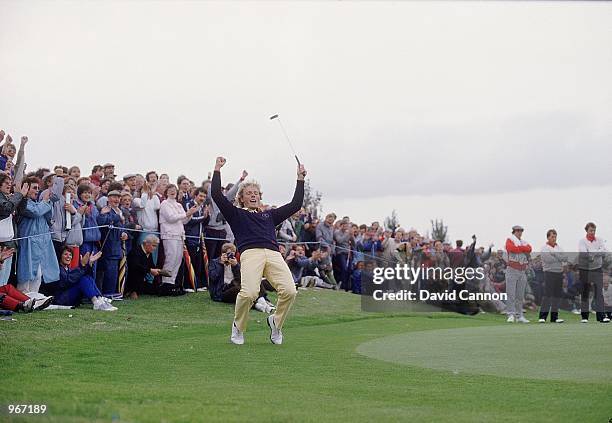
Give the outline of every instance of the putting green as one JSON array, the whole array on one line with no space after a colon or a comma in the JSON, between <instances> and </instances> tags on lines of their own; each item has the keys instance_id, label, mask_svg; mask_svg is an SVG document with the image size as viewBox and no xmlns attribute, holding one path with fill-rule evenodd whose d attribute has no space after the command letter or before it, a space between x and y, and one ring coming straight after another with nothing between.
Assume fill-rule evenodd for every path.
<instances>
[{"instance_id":1,"label":"putting green","mask_svg":"<svg viewBox=\"0 0 612 423\"><path fill-rule=\"evenodd\" d=\"M590 324L502 325L412 332L380 338L361 344L356 348L359 353L368 357L389 362L453 372L518 378L564 380L587 382L612 382L612 325Z\"/></svg>"}]
</instances>

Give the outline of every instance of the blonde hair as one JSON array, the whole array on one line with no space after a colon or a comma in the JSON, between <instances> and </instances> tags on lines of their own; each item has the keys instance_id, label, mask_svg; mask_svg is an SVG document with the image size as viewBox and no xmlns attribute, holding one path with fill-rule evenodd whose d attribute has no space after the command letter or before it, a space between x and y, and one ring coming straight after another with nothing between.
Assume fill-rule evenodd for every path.
<instances>
[{"instance_id":1,"label":"blonde hair","mask_svg":"<svg viewBox=\"0 0 612 423\"><path fill-rule=\"evenodd\" d=\"M232 250L235 252L237 250L235 245L232 243L230 242L222 244L222 250L221 248L222 253L227 253L227 251Z\"/></svg>"},{"instance_id":2,"label":"blonde hair","mask_svg":"<svg viewBox=\"0 0 612 423\"><path fill-rule=\"evenodd\" d=\"M239 207L245 207L241 200L244 190L249 187L256 187L259 192L260 196L260 200L262 198L263 194L260 187L259 183L253 180L242 183L236 195L235 202Z\"/></svg>"}]
</instances>

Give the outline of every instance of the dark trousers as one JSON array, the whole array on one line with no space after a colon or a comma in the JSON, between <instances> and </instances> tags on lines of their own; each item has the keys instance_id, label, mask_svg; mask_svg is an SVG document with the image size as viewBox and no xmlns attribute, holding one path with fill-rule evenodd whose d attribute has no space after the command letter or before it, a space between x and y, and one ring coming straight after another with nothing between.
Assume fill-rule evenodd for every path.
<instances>
[{"instance_id":1,"label":"dark trousers","mask_svg":"<svg viewBox=\"0 0 612 423\"><path fill-rule=\"evenodd\" d=\"M553 322L557 320L560 300L562 296L563 272L544 272L544 292L541 305L539 318L547 320L549 310L551 314L551 321Z\"/></svg>"},{"instance_id":2,"label":"dark trousers","mask_svg":"<svg viewBox=\"0 0 612 423\"><path fill-rule=\"evenodd\" d=\"M89 299L101 295L95 283L94 279L91 276L85 275L80 278L78 282L65 290L56 293L53 302L54 304L68 306L77 306L80 304L83 297Z\"/></svg>"},{"instance_id":3,"label":"dark trousers","mask_svg":"<svg viewBox=\"0 0 612 423\"><path fill-rule=\"evenodd\" d=\"M102 273L100 281L101 281L101 285L100 289L103 295L106 296L117 294L118 288L118 275L119 265L120 259L106 258L103 256L100 260L100 264L99 269Z\"/></svg>"},{"instance_id":4,"label":"dark trousers","mask_svg":"<svg viewBox=\"0 0 612 423\"><path fill-rule=\"evenodd\" d=\"M187 245L187 248L195 275L195 287L196 289L204 287L207 287L207 283L204 272L204 263L202 255L202 250L200 244L196 245Z\"/></svg>"},{"instance_id":5,"label":"dark trousers","mask_svg":"<svg viewBox=\"0 0 612 423\"><path fill-rule=\"evenodd\" d=\"M582 319L589 319L589 293L592 285L593 293L593 301L595 304L596 317L597 321L601 321L605 315L604 311L603 288L603 275L602 268L592 270L588 270L580 269L579 273L582 286L581 295L581 311Z\"/></svg>"},{"instance_id":6,"label":"dark trousers","mask_svg":"<svg viewBox=\"0 0 612 423\"><path fill-rule=\"evenodd\" d=\"M222 245L228 241L223 240L227 237L226 230L219 230L207 228L206 231L206 237L217 238L221 240L205 239L205 243L207 250L209 260L220 257Z\"/></svg>"},{"instance_id":7,"label":"dark trousers","mask_svg":"<svg viewBox=\"0 0 612 423\"><path fill-rule=\"evenodd\" d=\"M223 290L221 296L221 301L227 303L236 303L237 296L241 289L241 285L239 280L234 279L231 284L224 285ZM260 290L258 298L261 297L266 297L267 290L274 291L274 289L267 280L263 280L260 286Z\"/></svg>"},{"instance_id":8,"label":"dark trousers","mask_svg":"<svg viewBox=\"0 0 612 423\"><path fill-rule=\"evenodd\" d=\"M349 279L350 275L349 269L350 269L349 257L347 253L337 253L334 257L334 266L336 270L336 275L335 273L336 280L342 289L348 292L351 288Z\"/></svg>"}]
</instances>

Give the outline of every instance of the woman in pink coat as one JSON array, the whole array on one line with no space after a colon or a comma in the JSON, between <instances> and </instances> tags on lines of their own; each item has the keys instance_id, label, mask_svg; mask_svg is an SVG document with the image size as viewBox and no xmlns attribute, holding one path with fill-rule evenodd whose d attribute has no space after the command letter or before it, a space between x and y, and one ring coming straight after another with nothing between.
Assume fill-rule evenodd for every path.
<instances>
[{"instance_id":1,"label":"woman in pink coat","mask_svg":"<svg viewBox=\"0 0 612 423\"><path fill-rule=\"evenodd\" d=\"M161 239L163 243L165 257L163 269L170 272L170 276L166 276L162 277L162 281L161 292L169 292L174 291L175 280L177 276L182 260L185 234L183 225L188 222L193 214L197 211L198 207L192 207L186 213L181 204L176 201L178 191L176 185L168 185L164 194L166 198L161 204L160 209L160 227Z\"/></svg>"}]
</instances>

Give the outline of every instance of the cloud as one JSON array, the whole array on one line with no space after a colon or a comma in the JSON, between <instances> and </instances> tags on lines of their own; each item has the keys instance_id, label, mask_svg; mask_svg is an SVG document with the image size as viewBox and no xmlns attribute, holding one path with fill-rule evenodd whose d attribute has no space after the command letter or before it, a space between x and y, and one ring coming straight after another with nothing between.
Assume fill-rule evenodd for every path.
<instances>
[{"instance_id":1,"label":"cloud","mask_svg":"<svg viewBox=\"0 0 612 423\"><path fill-rule=\"evenodd\" d=\"M369 135L365 143L370 145L370 151L355 151L349 156L343 153L342 160L331 164L334 175L347 175L347 183L338 183L337 177L324 178L316 187L326 196L350 198L370 194L375 196L500 193L540 188L566 188L603 185L612 182L612 168L609 161L612 156L612 124L598 126L595 121L576 113L558 111L545 113L522 115L495 122L472 122L459 125L413 126L395 130L380 128Z\"/></svg>"}]
</instances>

